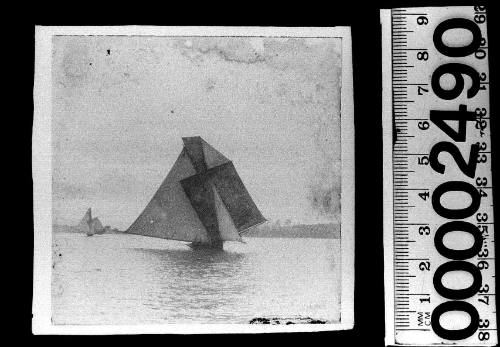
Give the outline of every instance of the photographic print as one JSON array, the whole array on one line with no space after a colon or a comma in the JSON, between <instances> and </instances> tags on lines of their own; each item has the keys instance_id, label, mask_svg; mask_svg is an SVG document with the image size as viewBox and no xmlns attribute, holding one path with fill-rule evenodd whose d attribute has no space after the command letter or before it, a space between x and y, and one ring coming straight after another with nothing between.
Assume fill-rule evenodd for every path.
<instances>
[{"instance_id":1,"label":"photographic print","mask_svg":"<svg viewBox=\"0 0 500 347\"><path fill-rule=\"evenodd\" d=\"M33 148L34 218L35 224L33 330L35 334L203 333L312 331L350 329L353 325L354 251L354 144L351 47L350 28L166 27L36 27Z\"/></svg>"}]
</instances>

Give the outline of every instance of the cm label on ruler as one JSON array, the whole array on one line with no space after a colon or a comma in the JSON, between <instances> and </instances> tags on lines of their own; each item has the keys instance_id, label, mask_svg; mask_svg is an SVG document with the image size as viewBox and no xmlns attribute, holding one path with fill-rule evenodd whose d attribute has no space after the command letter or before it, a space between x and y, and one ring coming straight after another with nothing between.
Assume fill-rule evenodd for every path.
<instances>
[{"instance_id":1,"label":"cm label on ruler","mask_svg":"<svg viewBox=\"0 0 500 347\"><path fill-rule=\"evenodd\" d=\"M385 242L386 248L391 254L392 272L388 274L392 297L385 301L392 303L387 343L411 344L450 343L458 341L467 345L486 345L496 343L494 272L493 205L491 194L491 160L489 122L489 97L486 24L486 12L483 6L474 7L395 9L390 12L390 70L392 149L390 179L392 191L390 213L386 210L386 218L392 218L385 231L390 233L390 243Z\"/></svg>"}]
</instances>

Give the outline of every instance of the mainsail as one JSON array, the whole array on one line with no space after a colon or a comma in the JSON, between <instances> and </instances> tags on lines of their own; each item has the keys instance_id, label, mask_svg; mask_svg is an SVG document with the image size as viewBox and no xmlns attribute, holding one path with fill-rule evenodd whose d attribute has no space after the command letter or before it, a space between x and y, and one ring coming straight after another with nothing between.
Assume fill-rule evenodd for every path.
<instances>
[{"instance_id":1,"label":"mainsail","mask_svg":"<svg viewBox=\"0 0 500 347\"><path fill-rule=\"evenodd\" d=\"M200 137L183 137L184 147L169 173L144 210L126 232L133 234L206 244L219 244L223 241L241 241L241 233L250 227L266 221L250 196L231 161L211 146Z\"/></svg>"},{"instance_id":2,"label":"mainsail","mask_svg":"<svg viewBox=\"0 0 500 347\"><path fill-rule=\"evenodd\" d=\"M104 229L103 225L102 224L98 218L93 218L91 222L90 227L92 233L102 234Z\"/></svg>"},{"instance_id":3,"label":"mainsail","mask_svg":"<svg viewBox=\"0 0 500 347\"><path fill-rule=\"evenodd\" d=\"M88 233L90 232L90 226L92 219L91 208L88 208L88 209L83 217L77 226L77 227L81 232Z\"/></svg>"}]
</instances>

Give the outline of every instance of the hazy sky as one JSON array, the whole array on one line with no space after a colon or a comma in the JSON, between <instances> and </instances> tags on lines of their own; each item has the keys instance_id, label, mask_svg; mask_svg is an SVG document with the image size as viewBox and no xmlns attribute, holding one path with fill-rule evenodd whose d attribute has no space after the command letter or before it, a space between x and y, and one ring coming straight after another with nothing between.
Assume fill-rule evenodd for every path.
<instances>
[{"instance_id":1,"label":"hazy sky","mask_svg":"<svg viewBox=\"0 0 500 347\"><path fill-rule=\"evenodd\" d=\"M53 211L55 222L75 225L89 206L104 224L124 229L131 224L149 201L183 148L181 137L199 135L234 162L236 169L263 215L270 220L289 219L296 223L314 223L338 220L340 208L340 88L341 79L340 39L204 38L63 36L54 38L53 65Z\"/></svg>"}]
</instances>

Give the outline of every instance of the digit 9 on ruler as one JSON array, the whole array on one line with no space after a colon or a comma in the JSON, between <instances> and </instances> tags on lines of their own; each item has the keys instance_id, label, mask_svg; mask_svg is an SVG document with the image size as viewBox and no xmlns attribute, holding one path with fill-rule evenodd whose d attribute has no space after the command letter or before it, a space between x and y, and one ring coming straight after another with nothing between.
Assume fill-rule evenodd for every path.
<instances>
[{"instance_id":1,"label":"digit 9 on ruler","mask_svg":"<svg viewBox=\"0 0 500 347\"><path fill-rule=\"evenodd\" d=\"M470 7L382 9L383 69L384 184L384 227L386 318L386 344L417 345L448 344L471 345L493 345L497 344L496 319L493 214L488 69L488 40L486 32L486 9L482 6Z\"/></svg>"}]
</instances>

